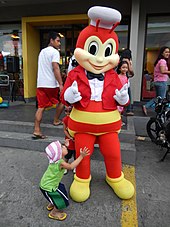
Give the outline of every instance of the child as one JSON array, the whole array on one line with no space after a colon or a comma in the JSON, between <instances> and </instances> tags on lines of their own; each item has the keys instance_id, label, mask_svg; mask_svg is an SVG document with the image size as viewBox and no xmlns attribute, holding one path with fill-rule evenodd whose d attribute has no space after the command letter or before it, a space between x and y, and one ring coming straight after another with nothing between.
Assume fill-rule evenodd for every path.
<instances>
[{"instance_id":1,"label":"child","mask_svg":"<svg viewBox=\"0 0 170 227\"><path fill-rule=\"evenodd\" d=\"M122 84L122 86L127 83L128 85L127 71L128 73L129 67L128 62L126 61L120 61L118 66L117 68L117 72L120 80ZM125 108L121 106L117 106L118 109L121 114L123 113L124 109Z\"/></svg>"},{"instance_id":2,"label":"child","mask_svg":"<svg viewBox=\"0 0 170 227\"><path fill-rule=\"evenodd\" d=\"M70 113L72 109L72 106L67 107L66 105L65 108L65 112L66 116L64 117L62 121L63 121L63 126L65 137L65 139L69 139L69 146L67 147L68 151L68 153L65 157L65 161L68 162L72 157L72 155L75 161L76 157L75 152L75 147L74 138L70 136L69 132L68 131L68 122ZM67 170L66 168L64 174L67 174L68 171ZM75 169L73 171L75 174Z\"/></svg>"},{"instance_id":3,"label":"child","mask_svg":"<svg viewBox=\"0 0 170 227\"><path fill-rule=\"evenodd\" d=\"M56 141L51 143L47 146L45 150L48 158L49 159L49 163L48 167L43 176L40 182L40 189L47 200L51 203L47 206L47 210L51 211L48 216L49 218L62 221L63 220L67 217L67 214L61 210L69 205L67 194L64 184L60 183L61 180L64 174L65 169L69 170L73 170L82 160L85 156L90 155L88 148L85 147L80 149L80 155L76 160L69 164L63 160L68 151L67 152L68 141L65 142L65 144L62 144L58 141Z\"/></svg>"},{"instance_id":4,"label":"child","mask_svg":"<svg viewBox=\"0 0 170 227\"><path fill-rule=\"evenodd\" d=\"M134 115L133 110L132 100L130 99L132 99L131 94L130 81L133 76L134 78L134 73L132 65L132 53L130 49L124 49L121 54L120 57L120 61L127 61L128 65L128 69L127 76L129 79L129 84L128 91L130 103L129 104L126 108L126 115L128 116L132 116Z\"/></svg>"}]
</instances>

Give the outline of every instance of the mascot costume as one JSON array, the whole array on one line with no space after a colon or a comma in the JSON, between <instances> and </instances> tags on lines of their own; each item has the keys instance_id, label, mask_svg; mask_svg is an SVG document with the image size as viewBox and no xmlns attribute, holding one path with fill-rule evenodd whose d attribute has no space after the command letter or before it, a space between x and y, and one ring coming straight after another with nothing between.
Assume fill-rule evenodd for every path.
<instances>
[{"instance_id":1,"label":"mascot costume","mask_svg":"<svg viewBox=\"0 0 170 227\"><path fill-rule=\"evenodd\" d=\"M118 11L107 7L94 6L88 10L88 15L91 20L90 25L83 29L79 35L74 53L76 59L79 64L77 67L70 71L66 80L61 96L62 102L66 105L72 105L73 107L68 124L68 129L71 136L74 137L75 141L76 156L78 157L80 153L80 148L87 146L90 150L90 154L92 154L94 150L94 144L98 144L104 159L106 170L106 181L120 199L128 199L132 197L134 193L134 188L131 182L125 179L122 171L120 144L118 134L121 128L121 117L117 109L118 105L124 106L129 104L128 85L122 85L116 72L113 70L117 65L119 61L118 48L118 38L113 29L120 23L121 15ZM90 156L86 156L76 169L76 173L74 176L74 180L70 188L70 195L73 200L77 202L82 202L88 199L90 195L90 183L91 179L90 166Z\"/></svg>"}]
</instances>

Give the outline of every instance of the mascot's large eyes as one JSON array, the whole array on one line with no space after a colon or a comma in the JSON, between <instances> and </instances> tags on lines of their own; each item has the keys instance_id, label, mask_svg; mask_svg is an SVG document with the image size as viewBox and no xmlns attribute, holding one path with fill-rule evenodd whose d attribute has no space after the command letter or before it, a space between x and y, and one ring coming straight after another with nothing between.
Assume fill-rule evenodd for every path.
<instances>
[{"instance_id":1,"label":"mascot's large eyes","mask_svg":"<svg viewBox=\"0 0 170 227\"><path fill-rule=\"evenodd\" d=\"M110 56L112 54L113 48L112 44L107 44L105 51L105 57Z\"/></svg>"},{"instance_id":2,"label":"mascot's large eyes","mask_svg":"<svg viewBox=\"0 0 170 227\"><path fill-rule=\"evenodd\" d=\"M94 41L90 43L88 50L89 53L93 55L96 55L99 49L98 43Z\"/></svg>"}]
</instances>

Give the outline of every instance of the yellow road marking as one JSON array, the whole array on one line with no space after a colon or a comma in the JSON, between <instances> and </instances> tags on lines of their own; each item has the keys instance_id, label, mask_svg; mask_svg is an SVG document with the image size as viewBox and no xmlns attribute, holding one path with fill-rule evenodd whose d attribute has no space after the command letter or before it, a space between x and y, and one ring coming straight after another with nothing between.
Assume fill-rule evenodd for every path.
<instances>
[{"instance_id":1,"label":"yellow road marking","mask_svg":"<svg viewBox=\"0 0 170 227\"><path fill-rule=\"evenodd\" d=\"M135 190L135 194L134 195L131 199L127 200L122 200L122 209L121 222L121 226L124 227L138 227L137 209L136 198L136 187L135 172L135 168L134 166L124 165L123 167L123 171L126 179L130 181L134 186Z\"/></svg>"}]
</instances>

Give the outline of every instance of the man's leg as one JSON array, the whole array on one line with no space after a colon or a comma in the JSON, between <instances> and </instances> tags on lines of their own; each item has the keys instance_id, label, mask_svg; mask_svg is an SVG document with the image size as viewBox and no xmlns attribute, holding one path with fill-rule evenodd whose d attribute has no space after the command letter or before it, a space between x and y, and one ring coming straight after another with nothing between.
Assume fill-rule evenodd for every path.
<instances>
[{"instance_id":1,"label":"man's leg","mask_svg":"<svg viewBox=\"0 0 170 227\"><path fill-rule=\"evenodd\" d=\"M41 132L40 125L42 118L44 110L44 108L38 108L35 115L34 129L34 133L33 134L37 135L41 135L42 133Z\"/></svg>"},{"instance_id":2,"label":"man's leg","mask_svg":"<svg viewBox=\"0 0 170 227\"><path fill-rule=\"evenodd\" d=\"M53 124L56 125L61 124L61 120L59 118L64 108L64 103L63 105L60 101L56 108L56 114L55 115Z\"/></svg>"}]
</instances>

